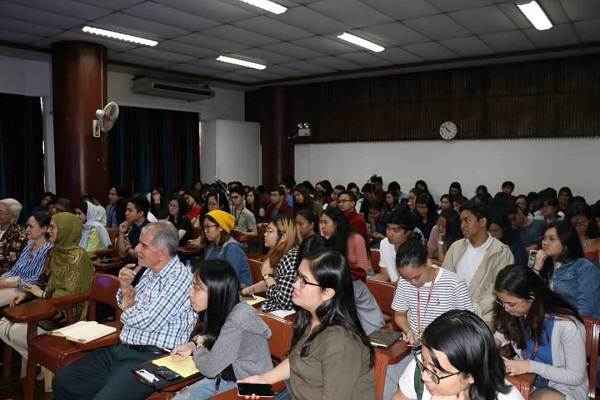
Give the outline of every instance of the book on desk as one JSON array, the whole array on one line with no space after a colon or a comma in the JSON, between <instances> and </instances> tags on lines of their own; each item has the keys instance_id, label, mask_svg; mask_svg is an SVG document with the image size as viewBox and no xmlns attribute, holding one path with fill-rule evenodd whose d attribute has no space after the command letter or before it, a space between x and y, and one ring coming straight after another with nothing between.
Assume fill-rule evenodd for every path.
<instances>
[{"instance_id":1,"label":"book on desk","mask_svg":"<svg viewBox=\"0 0 600 400\"><path fill-rule=\"evenodd\" d=\"M49 332L50 335L64 337L68 340L85 344L110 334L116 332L117 328L99 323L95 321L80 321L71 325Z\"/></svg>"}]
</instances>

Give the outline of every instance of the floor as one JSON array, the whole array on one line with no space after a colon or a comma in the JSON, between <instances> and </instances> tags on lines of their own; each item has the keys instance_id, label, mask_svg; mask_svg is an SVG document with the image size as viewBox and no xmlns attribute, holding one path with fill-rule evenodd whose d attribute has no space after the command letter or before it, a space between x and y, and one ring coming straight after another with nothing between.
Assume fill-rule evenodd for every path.
<instances>
[{"instance_id":1,"label":"floor","mask_svg":"<svg viewBox=\"0 0 600 400\"><path fill-rule=\"evenodd\" d=\"M11 368L11 378L2 378L0 373L0 400L22 400L24 397L24 379L19 378L21 366L21 359L17 353L13 353ZM36 381L35 393L34 400L51 400L54 398L52 393L45 393L44 388L44 381ZM0 365L0 371L2 368Z\"/></svg>"}]
</instances>

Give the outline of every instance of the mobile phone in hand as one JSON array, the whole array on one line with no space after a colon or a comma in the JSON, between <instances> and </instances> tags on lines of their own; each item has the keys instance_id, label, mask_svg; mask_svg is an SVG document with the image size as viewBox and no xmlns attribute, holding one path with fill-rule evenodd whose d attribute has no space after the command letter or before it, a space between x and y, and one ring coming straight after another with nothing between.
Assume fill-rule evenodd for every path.
<instances>
[{"instance_id":1,"label":"mobile phone in hand","mask_svg":"<svg viewBox=\"0 0 600 400\"><path fill-rule=\"evenodd\" d=\"M538 250L530 250L528 258L528 261L527 266L532 269L535 263L536 255L538 252Z\"/></svg>"},{"instance_id":2,"label":"mobile phone in hand","mask_svg":"<svg viewBox=\"0 0 600 400\"><path fill-rule=\"evenodd\" d=\"M249 396L253 394L262 397L273 397L275 396L272 385L268 384L241 383L237 383L238 393L239 396Z\"/></svg>"}]
</instances>

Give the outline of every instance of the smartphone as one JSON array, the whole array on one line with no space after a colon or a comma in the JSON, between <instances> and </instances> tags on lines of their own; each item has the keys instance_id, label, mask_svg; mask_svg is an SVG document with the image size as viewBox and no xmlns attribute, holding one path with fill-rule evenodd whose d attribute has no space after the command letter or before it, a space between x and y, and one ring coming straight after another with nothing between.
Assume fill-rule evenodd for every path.
<instances>
[{"instance_id":1,"label":"smartphone","mask_svg":"<svg viewBox=\"0 0 600 400\"><path fill-rule=\"evenodd\" d=\"M179 374L172 370L164 366L160 366L155 369L154 373L160 377L168 381L174 380L179 378L181 377Z\"/></svg>"},{"instance_id":2,"label":"smartphone","mask_svg":"<svg viewBox=\"0 0 600 400\"><path fill-rule=\"evenodd\" d=\"M237 383L238 393L239 396L249 396L253 394L262 397L273 397L275 396L272 385L268 384L239 383Z\"/></svg>"},{"instance_id":3,"label":"smartphone","mask_svg":"<svg viewBox=\"0 0 600 400\"><path fill-rule=\"evenodd\" d=\"M536 255L538 252L538 250L530 250L528 258L528 261L527 266L532 269L535 263Z\"/></svg>"}]
</instances>

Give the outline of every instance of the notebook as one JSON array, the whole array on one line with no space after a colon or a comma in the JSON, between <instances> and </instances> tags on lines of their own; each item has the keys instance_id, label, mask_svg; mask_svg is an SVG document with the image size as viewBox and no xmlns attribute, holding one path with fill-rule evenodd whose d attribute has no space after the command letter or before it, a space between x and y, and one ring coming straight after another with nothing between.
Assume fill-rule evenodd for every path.
<instances>
[{"instance_id":1,"label":"notebook","mask_svg":"<svg viewBox=\"0 0 600 400\"><path fill-rule=\"evenodd\" d=\"M378 329L378 330L370 334L369 337L370 343L375 347L383 348L387 348L393 344L401 338L402 338L403 334L402 332L391 331L391 330Z\"/></svg>"}]
</instances>

